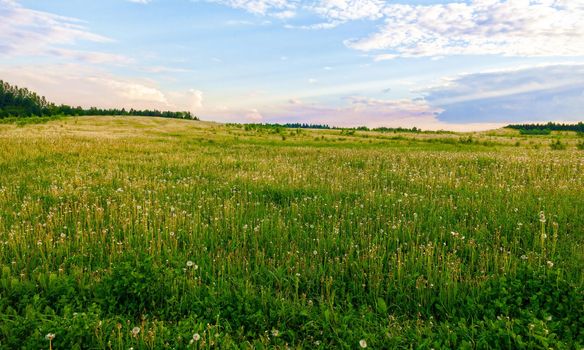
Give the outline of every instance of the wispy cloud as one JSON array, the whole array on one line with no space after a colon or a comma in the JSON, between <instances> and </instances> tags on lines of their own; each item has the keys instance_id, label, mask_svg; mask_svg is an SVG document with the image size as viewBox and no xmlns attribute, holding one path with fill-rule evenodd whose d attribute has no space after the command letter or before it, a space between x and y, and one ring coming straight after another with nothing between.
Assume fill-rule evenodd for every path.
<instances>
[{"instance_id":1,"label":"wispy cloud","mask_svg":"<svg viewBox=\"0 0 584 350\"><path fill-rule=\"evenodd\" d=\"M83 61L89 63L108 63L125 64L132 63L131 59L120 55L101 52L76 50L71 47L80 42L108 43L114 41L109 38L89 31L79 19L61 16L46 12L33 10L25 7L14 1L8 0L0 0L0 12L1 16L0 27L0 56L6 57L40 55L49 55Z\"/></svg>"},{"instance_id":2,"label":"wispy cloud","mask_svg":"<svg viewBox=\"0 0 584 350\"><path fill-rule=\"evenodd\" d=\"M333 21L343 22L355 20L367 19L372 20L383 18L383 10L386 5L386 1L376 0L336 0L332 1L328 0L322 0L313 5L308 5L308 9L320 16Z\"/></svg>"},{"instance_id":3,"label":"wispy cloud","mask_svg":"<svg viewBox=\"0 0 584 350\"><path fill-rule=\"evenodd\" d=\"M284 19L293 17L295 14L295 10L298 5L298 1L288 0L208 0L209 2L213 2L228 6L233 8L242 9L253 14L265 16L267 15L278 18Z\"/></svg>"}]
</instances>

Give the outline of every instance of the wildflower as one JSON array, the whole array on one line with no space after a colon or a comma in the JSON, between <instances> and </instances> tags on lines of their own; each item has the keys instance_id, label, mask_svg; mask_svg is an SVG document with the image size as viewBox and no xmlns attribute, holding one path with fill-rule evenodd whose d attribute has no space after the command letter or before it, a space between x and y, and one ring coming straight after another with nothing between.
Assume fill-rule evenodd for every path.
<instances>
[{"instance_id":1,"label":"wildflower","mask_svg":"<svg viewBox=\"0 0 584 350\"><path fill-rule=\"evenodd\" d=\"M313 252L313 256L314 254L315 256L318 254L317 250L314 250Z\"/></svg>"},{"instance_id":2,"label":"wildflower","mask_svg":"<svg viewBox=\"0 0 584 350\"><path fill-rule=\"evenodd\" d=\"M550 268L551 268L555 265L554 264L553 262L548 260L547 262L547 266Z\"/></svg>"},{"instance_id":3,"label":"wildflower","mask_svg":"<svg viewBox=\"0 0 584 350\"><path fill-rule=\"evenodd\" d=\"M539 214L540 218L539 220L541 223L545 223L546 221L545 213L542 210Z\"/></svg>"},{"instance_id":4,"label":"wildflower","mask_svg":"<svg viewBox=\"0 0 584 350\"><path fill-rule=\"evenodd\" d=\"M189 260L189 261L186 262L186 266L189 267L191 267L195 264L193 262Z\"/></svg>"},{"instance_id":5,"label":"wildflower","mask_svg":"<svg viewBox=\"0 0 584 350\"><path fill-rule=\"evenodd\" d=\"M49 333L44 337L48 340L51 341L55 338L55 334L53 333Z\"/></svg>"},{"instance_id":6,"label":"wildflower","mask_svg":"<svg viewBox=\"0 0 584 350\"><path fill-rule=\"evenodd\" d=\"M195 341L199 341L200 339L200 337L199 333L195 333L193 336L193 340Z\"/></svg>"},{"instance_id":7,"label":"wildflower","mask_svg":"<svg viewBox=\"0 0 584 350\"><path fill-rule=\"evenodd\" d=\"M133 336L137 336L138 335L140 331L140 327L134 327L132 330L132 332Z\"/></svg>"},{"instance_id":8,"label":"wildflower","mask_svg":"<svg viewBox=\"0 0 584 350\"><path fill-rule=\"evenodd\" d=\"M367 343L366 340L363 339L359 341L359 344L361 348L365 348L367 347Z\"/></svg>"},{"instance_id":9,"label":"wildflower","mask_svg":"<svg viewBox=\"0 0 584 350\"><path fill-rule=\"evenodd\" d=\"M277 329L273 329L272 332L271 332L274 337L278 337L279 335L279 331Z\"/></svg>"}]
</instances>

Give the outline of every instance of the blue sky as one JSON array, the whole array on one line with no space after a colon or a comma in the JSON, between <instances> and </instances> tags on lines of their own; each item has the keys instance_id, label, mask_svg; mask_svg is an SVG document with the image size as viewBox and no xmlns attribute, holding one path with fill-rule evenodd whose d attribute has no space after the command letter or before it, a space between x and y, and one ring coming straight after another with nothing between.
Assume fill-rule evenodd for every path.
<instances>
[{"instance_id":1,"label":"blue sky","mask_svg":"<svg viewBox=\"0 0 584 350\"><path fill-rule=\"evenodd\" d=\"M31 1L0 0L0 79L32 88L56 102L84 106L150 108L191 111L205 120L245 122L304 122L348 126L415 126L427 129L480 130L515 122L542 121L580 121L584 119L584 0L480 0L458 1L420 0L309 0L79 0Z\"/></svg>"}]
</instances>

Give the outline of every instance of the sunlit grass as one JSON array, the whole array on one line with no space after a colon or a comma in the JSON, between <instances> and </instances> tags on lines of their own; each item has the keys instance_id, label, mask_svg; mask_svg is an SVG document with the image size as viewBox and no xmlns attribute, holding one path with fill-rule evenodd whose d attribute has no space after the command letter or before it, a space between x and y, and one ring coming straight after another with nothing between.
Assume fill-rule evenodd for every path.
<instances>
[{"instance_id":1,"label":"sunlit grass","mask_svg":"<svg viewBox=\"0 0 584 350\"><path fill-rule=\"evenodd\" d=\"M251 347L358 348L362 343L371 348L546 347L581 348L584 344L583 284L584 278L584 155L576 135L523 136L514 131L468 134L388 134L360 132L347 136L336 130L252 131L210 123L142 118L66 118L39 125L0 125L0 347L49 348L49 338L53 348L156 348ZM559 136L567 149L553 150L549 145Z\"/></svg>"}]
</instances>

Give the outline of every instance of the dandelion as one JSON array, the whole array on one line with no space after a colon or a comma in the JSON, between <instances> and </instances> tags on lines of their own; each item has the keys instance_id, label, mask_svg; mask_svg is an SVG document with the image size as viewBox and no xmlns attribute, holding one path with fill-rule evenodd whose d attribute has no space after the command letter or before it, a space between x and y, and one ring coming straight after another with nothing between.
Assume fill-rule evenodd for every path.
<instances>
[{"instance_id":1,"label":"dandelion","mask_svg":"<svg viewBox=\"0 0 584 350\"><path fill-rule=\"evenodd\" d=\"M314 254L315 256L318 254L317 250L314 250L313 252L313 256Z\"/></svg>"},{"instance_id":2,"label":"dandelion","mask_svg":"<svg viewBox=\"0 0 584 350\"><path fill-rule=\"evenodd\" d=\"M132 330L132 334L134 337L138 335L140 331L140 327L134 327Z\"/></svg>"},{"instance_id":3,"label":"dandelion","mask_svg":"<svg viewBox=\"0 0 584 350\"><path fill-rule=\"evenodd\" d=\"M361 348L365 348L367 347L367 343L366 340L363 339L359 341L359 344Z\"/></svg>"},{"instance_id":4,"label":"dandelion","mask_svg":"<svg viewBox=\"0 0 584 350\"><path fill-rule=\"evenodd\" d=\"M49 348L50 350L54 349L52 347L52 341L55 337L55 334L53 333L48 333L45 337L48 341L49 339Z\"/></svg>"},{"instance_id":5,"label":"dandelion","mask_svg":"<svg viewBox=\"0 0 584 350\"><path fill-rule=\"evenodd\" d=\"M194 263L193 262L189 260L189 261L186 262L186 266L189 267L189 268L194 266Z\"/></svg>"},{"instance_id":6,"label":"dandelion","mask_svg":"<svg viewBox=\"0 0 584 350\"><path fill-rule=\"evenodd\" d=\"M199 341L200 339L200 337L199 333L195 333L193 336L193 340L195 341Z\"/></svg>"},{"instance_id":7,"label":"dandelion","mask_svg":"<svg viewBox=\"0 0 584 350\"><path fill-rule=\"evenodd\" d=\"M272 336L277 337L279 336L279 331L277 329L273 329L271 333L272 333Z\"/></svg>"},{"instance_id":8,"label":"dandelion","mask_svg":"<svg viewBox=\"0 0 584 350\"><path fill-rule=\"evenodd\" d=\"M553 262L548 260L547 262L547 266L550 268L551 268L555 265L554 264Z\"/></svg>"}]
</instances>

